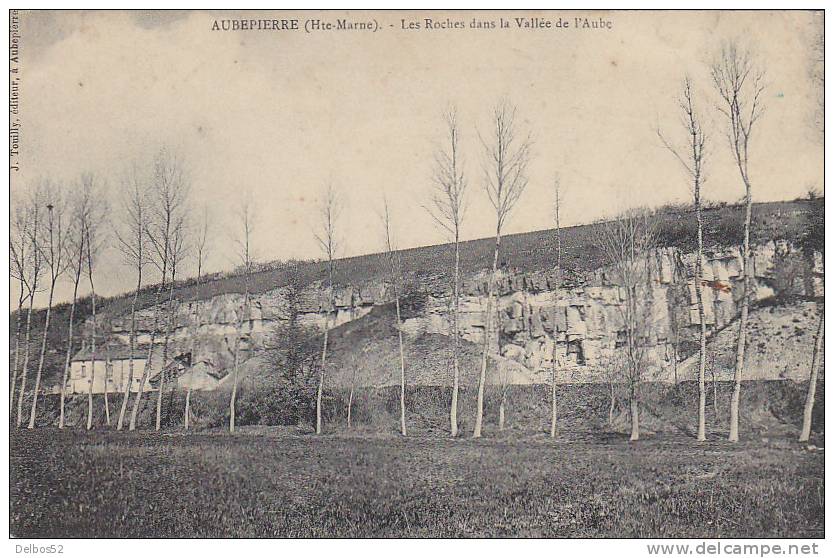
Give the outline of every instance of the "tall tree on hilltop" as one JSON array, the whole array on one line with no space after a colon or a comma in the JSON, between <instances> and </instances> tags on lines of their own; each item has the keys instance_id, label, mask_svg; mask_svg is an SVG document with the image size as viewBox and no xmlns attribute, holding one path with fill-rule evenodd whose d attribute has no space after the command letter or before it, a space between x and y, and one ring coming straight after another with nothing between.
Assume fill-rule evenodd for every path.
<instances>
[{"instance_id":1,"label":"tall tree on hilltop","mask_svg":"<svg viewBox=\"0 0 834 558\"><path fill-rule=\"evenodd\" d=\"M752 263L750 243L750 235L752 212L752 183L749 171L749 151L755 125L763 114L764 71L758 68L752 53L739 45L738 41L731 41L723 44L719 53L710 67L714 86L720 97L719 111L727 124L727 135L732 155L745 188L745 214L743 244L743 284L734 376L734 388L731 401L729 441L736 442L739 438L739 411L741 384L745 363L746 341L750 296L752 296Z\"/></svg>"},{"instance_id":2,"label":"tall tree on hilltop","mask_svg":"<svg viewBox=\"0 0 834 558\"><path fill-rule=\"evenodd\" d=\"M450 410L450 419L451 437L458 436L458 404L460 376L460 327L459 323L461 278L460 271L460 235L465 209L466 179L464 175L460 144L461 134L456 109L453 105L443 115L446 128L444 143L435 153L434 164L433 186L430 203L425 207L439 227L453 239L454 245L452 316L453 383Z\"/></svg>"},{"instance_id":3,"label":"tall tree on hilltop","mask_svg":"<svg viewBox=\"0 0 834 558\"><path fill-rule=\"evenodd\" d=\"M496 213L495 243L491 273L489 277L485 323L489 325L492 319L493 303L502 230L507 219L526 188L528 182L527 171L531 155L531 136L517 137L516 107L503 99L494 109L491 120L492 130L487 138L481 138L485 153L484 170L484 189ZM473 437L480 438L482 432L484 393L489 347L489 334L485 330L478 387L476 416Z\"/></svg>"},{"instance_id":4,"label":"tall tree on hilltop","mask_svg":"<svg viewBox=\"0 0 834 558\"><path fill-rule=\"evenodd\" d=\"M699 393L697 441L706 441L706 386L705 382L706 360L706 339L707 333L703 292L705 287L703 270L704 260L702 197L701 191L704 175L705 146L707 139L701 123L701 118L695 107L691 79L687 76L684 80L679 105L681 119L687 138L684 148L679 148L664 137L663 133L658 128L657 133L666 148L672 153L683 168L690 182L697 223L697 248L694 283L699 321L699 358L698 379Z\"/></svg>"},{"instance_id":5,"label":"tall tree on hilltop","mask_svg":"<svg viewBox=\"0 0 834 558\"><path fill-rule=\"evenodd\" d=\"M319 372L319 380L316 398L316 434L322 434L322 402L326 369L330 318L334 305L334 259L338 248L337 233L337 224L343 208L343 202L331 182L325 190L324 196L319 205L319 216L320 220L315 237L327 259L328 295L321 355L321 364Z\"/></svg>"}]
</instances>

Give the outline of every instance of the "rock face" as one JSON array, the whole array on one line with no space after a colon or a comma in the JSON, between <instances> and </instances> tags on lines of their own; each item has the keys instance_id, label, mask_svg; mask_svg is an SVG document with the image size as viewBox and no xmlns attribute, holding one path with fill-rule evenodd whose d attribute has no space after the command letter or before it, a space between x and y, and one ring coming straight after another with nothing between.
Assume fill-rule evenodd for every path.
<instances>
[{"instance_id":1,"label":"rock face","mask_svg":"<svg viewBox=\"0 0 834 558\"><path fill-rule=\"evenodd\" d=\"M623 345L623 289L614 283L609 269L601 268L579 281L557 288L554 272L522 273L502 268L497 279L497 312L489 329L485 317L488 272L464 278L460 308L460 328L463 339L481 344L488 333L491 350L524 366L538 382L549 378L552 360L556 358L559 380L567 382L605 381L606 373ZM231 367L238 323L242 321L240 345L244 352L263 346L270 333L296 313L299 323L324 329L329 302L320 282L295 294L285 285L253 296L249 316L243 316L243 295L225 294L205 300L176 303L168 358L194 350L191 361L203 374L223 378ZM650 278L646 294L648 362L645 378L668 381L675 379L679 366L697 341L698 321L694 276L695 255L664 247L651 253L647 260ZM778 242L755 246L752 269L754 300L770 298L777 289L804 296L823 296L822 254L799 255L795 248ZM709 336L722 331L737 315L743 288L742 259L738 248L729 248L704 255L702 293ZM402 326L409 337L427 333L449 335L451 328L451 291L440 281L425 280L409 290L410 303ZM390 289L382 282L335 288L330 324L335 327L364 316L376 305L392 302ZM147 308L139 315L139 343L150 343L155 308ZM113 336L127 343L130 317L112 317ZM783 263L788 256L800 261L799 272L785 276ZM161 332L156 335L152 367L161 365Z\"/></svg>"}]
</instances>

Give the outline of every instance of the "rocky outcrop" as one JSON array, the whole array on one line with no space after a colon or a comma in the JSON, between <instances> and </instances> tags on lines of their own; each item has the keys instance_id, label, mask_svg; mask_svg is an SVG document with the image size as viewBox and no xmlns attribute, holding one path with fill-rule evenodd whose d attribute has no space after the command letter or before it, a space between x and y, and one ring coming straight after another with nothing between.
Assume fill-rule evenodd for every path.
<instances>
[{"instance_id":1,"label":"rocky outcrop","mask_svg":"<svg viewBox=\"0 0 834 558\"><path fill-rule=\"evenodd\" d=\"M541 382L547 377L554 357L562 381L601 381L623 343L622 290L614 281L609 270L603 267L558 289L554 272L522 273L502 268L497 279L497 321L488 328L485 319L488 274L484 272L465 278L462 291L460 327L462 338L480 344L488 334L493 352L522 366ZM322 329L329 309L331 325L337 326L365 316L376 305L391 303L391 292L383 282L336 287L332 309L320 282L296 292L283 285L253 296L249 314L243 316L243 295L225 294L205 300L176 303L171 332L171 355L191 351L196 346L191 362L200 366L202 376L223 377L232 362L238 323L242 318L241 347L246 351L264 346L270 335L295 312L299 323ZM694 284L695 255L672 248L654 250L647 260L650 276L646 297L648 325L645 331L649 366L646 377L670 381L696 339L698 320L696 289L700 287L705 305L705 320L711 336L720 331L736 318L742 291L742 260L738 247L709 252L705 255L703 285ZM755 300L770 298L777 289L805 296L823 296L822 254L802 255L787 244L773 242L755 247L752 270ZM425 278L412 284L403 327L407 335L436 334L448 335L451 329L451 299L447 279ZM139 316L140 343L149 343L155 308L147 308ZM129 326L127 317L112 317L112 336L127 342ZM787 259L801 264L791 276L784 277ZM159 366L159 349L151 366Z\"/></svg>"}]
</instances>

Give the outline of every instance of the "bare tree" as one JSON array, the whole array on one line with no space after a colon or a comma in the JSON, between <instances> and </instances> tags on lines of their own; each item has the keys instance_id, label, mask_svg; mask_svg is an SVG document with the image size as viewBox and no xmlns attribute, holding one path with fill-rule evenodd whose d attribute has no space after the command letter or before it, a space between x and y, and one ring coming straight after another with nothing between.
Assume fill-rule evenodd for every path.
<instances>
[{"instance_id":1,"label":"bare tree","mask_svg":"<svg viewBox=\"0 0 834 558\"><path fill-rule=\"evenodd\" d=\"M18 297L15 338L14 361L11 369L9 406L10 418L13 409L17 380L21 362L21 351L26 343L21 342L24 303L32 297L28 277L31 272L32 257L31 244L32 211L25 203L18 201L14 206L11 213L9 246L10 266L10 278L17 281Z\"/></svg>"},{"instance_id":2,"label":"bare tree","mask_svg":"<svg viewBox=\"0 0 834 558\"><path fill-rule=\"evenodd\" d=\"M750 233L752 212L752 185L749 172L749 149L754 127L763 113L764 71L758 68L751 52L741 47L736 40L723 44L719 54L710 67L714 85L721 99L718 109L727 122L727 134L732 154L745 188L745 219L743 243L743 287L734 377L734 388L731 401L729 441L738 441L738 427L740 392L745 360L747 326L751 291L751 271Z\"/></svg>"},{"instance_id":3,"label":"bare tree","mask_svg":"<svg viewBox=\"0 0 834 558\"><path fill-rule=\"evenodd\" d=\"M238 255L244 276L244 298L241 309L238 314L237 333L235 340L233 354L233 386L230 401L230 418L229 429L231 433L235 433L235 425L236 411L235 407L238 385L240 358L240 344L244 320L251 321L250 296L250 283L253 266L252 236L256 220L255 209L251 195L248 191L242 199L238 212L238 217L240 221L240 227L236 241L238 248Z\"/></svg>"},{"instance_id":4,"label":"bare tree","mask_svg":"<svg viewBox=\"0 0 834 558\"><path fill-rule=\"evenodd\" d=\"M206 247L208 235L209 217L207 205L204 209L202 219L199 225L194 244L197 267L196 289L197 291L194 303L194 311L193 316L194 330L191 341L190 364L192 371L186 393L184 415L184 429L188 431L190 423L191 405L190 405L193 388L194 379L193 370L198 338L201 325L201 319L200 308L202 292L201 288L202 270L206 255Z\"/></svg>"},{"instance_id":5,"label":"bare tree","mask_svg":"<svg viewBox=\"0 0 834 558\"><path fill-rule=\"evenodd\" d=\"M706 339L707 333L703 295L704 284L703 273L704 256L702 202L701 190L704 177L704 167L706 136L702 126L700 116L696 110L691 81L688 76L684 78L682 91L679 101L680 117L688 140L683 148L679 148L670 141L666 139L660 129L656 131L666 149L670 151L681 165L690 181L697 222L697 249L694 281L699 321L699 362L698 375L699 395L697 441L706 441L705 425L706 419L706 387L705 382L706 360ZM677 367L677 353L674 360Z\"/></svg>"},{"instance_id":6,"label":"bare tree","mask_svg":"<svg viewBox=\"0 0 834 558\"><path fill-rule=\"evenodd\" d=\"M557 248L556 253L556 284L553 290L553 299L554 313L558 310L559 295L562 283L563 274L562 267L562 235L560 217L560 213L562 198L561 182L558 174L554 179L554 216ZM554 339L551 360L551 419L550 434L551 438L555 438L557 431L556 381L558 359L557 358L557 348L555 340L556 333L554 328Z\"/></svg>"},{"instance_id":7,"label":"bare tree","mask_svg":"<svg viewBox=\"0 0 834 558\"><path fill-rule=\"evenodd\" d=\"M23 415L23 402L25 396L31 347L32 319L34 298L38 291L40 280L45 270L44 257L38 246L39 241L38 232L41 228L43 216L42 212L45 205L45 197L43 185L39 184L30 196L26 203L25 217L29 224L27 228L28 242L28 250L31 257L28 267L28 272L24 274L28 297L28 305L26 323L26 331L24 347L24 355L21 367L20 387L18 391L16 418L16 426L20 427Z\"/></svg>"},{"instance_id":8,"label":"bare tree","mask_svg":"<svg viewBox=\"0 0 834 558\"><path fill-rule=\"evenodd\" d=\"M499 103L494 110L491 123L493 129L489 138L481 138L485 153L484 170L484 188L496 214L496 224L495 245L491 272L488 283L487 303L485 323L489 324L492 318L493 302L502 230L507 219L526 188L528 182L527 171L531 154L531 136L517 137L516 107L505 100ZM485 331L478 388L476 417L473 438L480 438L482 429L484 393L489 346L489 334Z\"/></svg>"},{"instance_id":9,"label":"bare tree","mask_svg":"<svg viewBox=\"0 0 834 558\"><path fill-rule=\"evenodd\" d=\"M458 407L460 367L460 328L459 323L460 301L460 233L465 211L465 197L467 184L463 169L460 145L460 128L456 109L453 105L443 115L446 126L445 145L436 150L434 162L433 188L430 201L426 208L441 230L454 240L454 251L452 299L452 322L453 383L450 412L451 437L458 436Z\"/></svg>"},{"instance_id":10,"label":"bare tree","mask_svg":"<svg viewBox=\"0 0 834 558\"><path fill-rule=\"evenodd\" d=\"M400 258L395 246L392 236L392 230L391 217L387 198L383 198L383 208L380 217L384 228L386 253L388 261L390 276L389 280L394 296L396 315L396 327L398 334L400 369L400 419L401 435L406 437L407 431L405 413L405 369L404 346L400 302L402 275Z\"/></svg>"},{"instance_id":11,"label":"bare tree","mask_svg":"<svg viewBox=\"0 0 834 558\"><path fill-rule=\"evenodd\" d=\"M166 149L161 149L155 158L153 165L153 179L148 206L148 224L146 231L149 247L149 260L160 273L160 281L155 291L154 314L146 363L132 410L129 430L135 430L137 418L146 383L149 377L157 331L160 320L160 301L166 285L170 260L171 242L178 224L184 220L189 191L189 187L182 164L179 159ZM163 359L159 374L163 374L165 363Z\"/></svg>"},{"instance_id":12,"label":"bare tree","mask_svg":"<svg viewBox=\"0 0 834 558\"><path fill-rule=\"evenodd\" d=\"M82 187L86 192L85 194L90 201L90 209L84 215L84 219L80 224L85 240L85 262L88 281L90 286L91 298L91 371L88 395L87 431L92 429L93 409L93 394L97 354L96 346L99 327L97 316L97 297L94 280L95 265L98 255L102 248L104 240L100 232L107 215L107 208L104 196L94 176L90 174L84 174L81 179ZM110 423L108 388L108 369L105 364L104 396L106 422L109 427ZM105 351L108 350L105 342Z\"/></svg>"},{"instance_id":13,"label":"bare tree","mask_svg":"<svg viewBox=\"0 0 834 558\"><path fill-rule=\"evenodd\" d=\"M347 428L352 429L352 410L355 391L357 386L359 366L355 351L350 351L350 357L351 376L347 408Z\"/></svg>"},{"instance_id":14,"label":"bare tree","mask_svg":"<svg viewBox=\"0 0 834 558\"><path fill-rule=\"evenodd\" d=\"M187 226L185 221L186 217L184 213L180 213L175 222L169 238L170 245L168 251L170 275L168 298L166 305L165 330L163 341L162 363L159 380L157 396L155 428L158 432L161 428L162 414L162 405L168 370L171 369L171 390L175 389L176 385L174 381L172 364L169 359L170 340L175 317L174 289L177 277L177 272L186 252L185 239Z\"/></svg>"},{"instance_id":15,"label":"bare tree","mask_svg":"<svg viewBox=\"0 0 834 558\"><path fill-rule=\"evenodd\" d=\"M71 221L68 226L67 255L69 269L73 278L73 294L70 308L67 338L67 344L60 395L59 430L65 426L65 408L66 388L68 382L73 346L74 318L79 285L84 267L84 257L86 253L86 236L83 225L87 221L91 203L88 190L79 185L78 193L75 197L71 215Z\"/></svg>"},{"instance_id":16,"label":"bare tree","mask_svg":"<svg viewBox=\"0 0 834 558\"><path fill-rule=\"evenodd\" d=\"M820 133L817 137L819 141L824 142L825 123L824 119L825 91L824 87L825 77L825 67L824 63L825 53L824 11L814 12L814 31L811 48L811 71L810 75L816 97L816 104L814 112L813 128ZM803 414L803 421L799 442L807 442L810 437L814 404L817 384L820 353L823 349L824 323L824 306L818 301L819 319L811 365L808 389ZM823 248L821 245L813 248Z\"/></svg>"},{"instance_id":17,"label":"bare tree","mask_svg":"<svg viewBox=\"0 0 834 558\"><path fill-rule=\"evenodd\" d=\"M131 302L130 321L128 366L129 370L128 379L124 386L122 402L117 423L117 430L122 430L129 400L131 387L134 379L136 343L136 308L143 281L143 272L148 260L146 231L148 226L147 191L138 170L134 165L123 183L122 206L122 216L123 230L116 230L118 246L125 263L136 271L136 285Z\"/></svg>"},{"instance_id":18,"label":"bare tree","mask_svg":"<svg viewBox=\"0 0 834 558\"><path fill-rule=\"evenodd\" d=\"M55 287L58 280L66 270L66 245L67 239L66 220L66 200L63 194L55 184L47 182L45 186L45 196L47 215L46 228L35 233L40 237L37 246L49 271L50 284L45 321L43 331L39 361L33 389L31 410L28 425L28 429L33 429L35 425L38 398L45 357Z\"/></svg>"},{"instance_id":19,"label":"bare tree","mask_svg":"<svg viewBox=\"0 0 834 558\"><path fill-rule=\"evenodd\" d=\"M812 357L808 391L806 397L803 414L803 421L799 441L806 442L810 439L812 420L819 366L819 358L823 349L824 327L824 307L819 303L819 317L818 326L815 337L815 342Z\"/></svg>"},{"instance_id":20,"label":"bare tree","mask_svg":"<svg viewBox=\"0 0 834 558\"><path fill-rule=\"evenodd\" d=\"M337 233L337 224L343 208L343 203L332 183L327 186L319 207L320 219L319 230L315 233L315 237L327 259L328 293L321 357L321 364L319 372L319 382L316 399L316 434L322 434L322 402L327 360L327 354L330 323L330 317L334 304L333 296L334 266L334 259L338 248Z\"/></svg>"},{"instance_id":21,"label":"bare tree","mask_svg":"<svg viewBox=\"0 0 834 558\"><path fill-rule=\"evenodd\" d=\"M656 244L656 225L654 217L647 209L628 210L615 220L602 223L596 228L596 243L608 264L612 280L621 290L622 303L618 307L623 325L625 357L624 375L627 382L631 416L631 441L639 440L639 405L640 389L647 365L647 346L651 323L651 271L649 254Z\"/></svg>"}]
</instances>

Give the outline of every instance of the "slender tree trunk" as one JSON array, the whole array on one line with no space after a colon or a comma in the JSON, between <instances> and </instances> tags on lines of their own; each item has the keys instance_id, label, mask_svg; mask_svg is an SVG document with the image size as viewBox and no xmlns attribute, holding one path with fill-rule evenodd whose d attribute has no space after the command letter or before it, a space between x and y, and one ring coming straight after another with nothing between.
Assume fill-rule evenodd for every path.
<instances>
[{"instance_id":1,"label":"slender tree trunk","mask_svg":"<svg viewBox=\"0 0 834 558\"><path fill-rule=\"evenodd\" d=\"M350 387L348 403L347 408L347 428L351 430L352 424L352 404L354 396L355 384L355 377L352 382Z\"/></svg>"},{"instance_id":2,"label":"slender tree trunk","mask_svg":"<svg viewBox=\"0 0 834 558\"><path fill-rule=\"evenodd\" d=\"M559 186L557 181L555 195L555 220L557 239L557 283L553 293L554 318L553 331L553 345L551 357L551 417L550 434L551 438L555 438L557 431L556 379L557 369L557 354L555 318L558 306L559 292L562 282L562 265L561 261L562 253L562 244L560 222L560 203L561 205Z\"/></svg>"},{"instance_id":3,"label":"slender tree trunk","mask_svg":"<svg viewBox=\"0 0 834 558\"><path fill-rule=\"evenodd\" d=\"M320 373L316 404L316 434L322 434L322 402L326 368L326 362L328 345L331 309L334 307L333 284L333 269L332 252L328 250L328 275L329 287L328 298L329 304L325 318L325 328L323 342Z\"/></svg>"},{"instance_id":4,"label":"slender tree trunk","mask_svg":"<svg viewBox=\"0 0 834 558\"><path fill-rule=\"evenodd\" d=\"M240 341L243 327L244 317L248 319L249 309L249 299L248 286L247 284L244 300L244 305L238 322L237 333L234 350L233 387L230 402L230 422L229 427L230 433L235 433L236 401L239 373L239 363Z\"/></svg>"},{"instance_id":5,"label":"slender tree trunk","mask_svg":"<svg viewBox=\"0 0 834 558\"><path fill-rule=\"evenodd\" d=\"M713 409L716 422L718 419L718 386L716 374L715 361L714 353L711 362L711 372L714 401L713 399Z\"/></svg>"},{"instance_id":6,"label":"slender tree trunk","mask_svg":"<svg viewBox=\"0 0 834 558\"><path fill-rule=\"evenodd\" d=\"M630 401L631 423L631 432L630 441L638 441L640 433L639 430L639 414L638 403L637 399L633 393Z\"/></svg>"},{"instance_id":7,"label":"slender tree trunk","mask_svg":"<svg viewBox=\"0 0 834 558\"><path fill-rule=\"evenodd\" d=\"M503 431L505 424L505 409L506 391L502 388L501 396L499 406L499 431Z\"/></svg>"},{"instance_id":8,"label":"slender tree trunk","mask_svg":"<svg viewBox=\"0 0 834 558\"><path fill-rule=\"evenodd\" d=\"M405 371L404 348L402 326L399 299L399 295L397 292L395 302L397 321L397 326L399 342L399 348L401 375L400 406L400 416L401 436L407 436L405 413Z\"/></svg>"},{"instance_id":9,"label":"slender tree trunk","mask_svg":"<svg viewBox=\"0 0 834 558\"><path fill-rule=\"evenodd\" d=\"M169 287L169 293L166 312L167 315L163 343L162 369L160 375L159 389L157 395L155 431L161 430L161 421L162 401L164 393L166 378L166 370L168 366L168 353L173 316L173 294L175 281L174 268L172 264L172 280Z\"/></svg>"},{"instance_id":10,"label":"slender tree trunk","mask_svg":"<svg viewBox=\"0 0 834 558\"><path fill-rule=\"evenodd\" d=\"M823 348L824 326L824 309L820 307L820 313L814 348L812 356L811 369L809 381L808 390L804 407L802 430L799 438L799 442L808 442L811 434L812 416L815 399L818 370L819 357Z\"/></svg>"},{"instance_id":11,"label":"slender tree trunk","mask_svg":"<svg viewBox=\"0 0 834 558\"><path fill-rule=\"evenodd\" d=\"M551 366L551 414L550 437L555 439L557 432L557 418L556 395L556 366L554 361ZM554 341L554 348L552 357L554 360L556 356L555 343L555 338Z\"/></svg>"},{"instance_id":12,"label":"slender tree trunk","mask_svg":"<svg viewBox=\"0 0 834 558\"><path fill-rule=\"evenodd\" d=\"M20 388L18 394L16 420L16 427L20 427L22 422L23 410L23 401L25 395L28 371L28 365L30 357L31 347L31 331L33 308L34 293L36 292L37 282L35 281L33 285L32 292L30 296L27 313L25 342L24 357L21 372Z\"/></svg>"},{"instance_id":13,"label":"slender tree trunk","mask_svg":"<svg viewBox=\"0 0 834 558\"><path fill-rule=\"evenodd\" d=\"M97 323L96 308L96 301L94 288L92 286L92 272L90 272L90 279L92 295L92 320L93 324L92 329L91 354L91 369L90 382L88 392L88 408L86 430L92 430L93 396L93 389L95 380L96 348Z\"/></svg>"},{"instance_id":14,"label":"slender tree trunk","mask_svg":"<svg viewBox=\"0 0 834 558\"><path fill-rule=\"evenodd\" d=\"M193 390L194 376L193 369L194 371L197 338L201 322L199 303L195 302L196 309L195 326L195 330L191 345L191 354L190 363L191 373L185 399L184 420L184 428L187 432L189 428L190 422L190 403L191 395ZM199 277L198 277L198 302L200 296Z\"/></svg>"},{"instance_id":15,"label":"slender tree trunk","mask_svg":"<svg viewBox=\"0 0 834 558\"><path fill-rule=\"evenodd\" d=\"M65 426L65 406L66 390L71 363L71 355L73 348L73 337L74 315L76 305L78 288L80 280L80 263L75 277L73 294L69 317L67 344L63 374L61 386L60 400L59 423L58 428L61 429Z\"/></svg>"},{"instance_id":16,"label":"slender tree trunk","mask_svg":"<svg viewBox=\"0 0 834 558\"><path fill-rule=\"evenodd\" d=\"M487 304L485 322L485 330L481 363L478 389L476 417L473 438L480 438L482 434L483 413L484 393L488 360L490 326L492 319L492 301L496 277L501 235L500 237L500 229L496 234L495 246L492 265L492 270L488 284Z\"/></svg>"},{"instance_id":17,"label":"slender tree trunk","mask_svg":"<svg viewBox=\"0 0 834 558\"><path fill-rule=\"evenodd\" d=\"M20 284L21 292L18 305L16 320L15 346L14 353L15 354L10 385L10 397L9 402L10 418L15 398L14 399L20 362L20 351L21 345L20 340L22 325L22 311L24 299L23 290L24 292L24 285L21 279Z\"/></svg>"},{"instance_id":18,"label":"slender tree trunk","mask_svg":"<svg viewBox=\"0 0 834 558\"><path fill-rule=\"evenodd\" d=\"M91 366L90 383L88 389L88 407L86 427L87 430L92 430L93 398L93 389L95 378L96 350L95 327L94 325L93 331L91 355Z\"/></svg>"},{"instance_id":19,"label":"slender tree trunk","mask_svg":"<svg viewBox=\"0 0 834 558\"><path fill-rule=\"evenodd\" d=\"M129 377L125 387L117 425L117 430L122 430L127 407L129 402L131 388L134 375L134 356L136 349L136 306L142 282L142 271L140 266L138 273L138 279L131 306L131 326L129 344L130 355L129 356Z\"/></svg>"},{"instance_id":20,"label":"slender tree trunk","mask_svg":"<svg viewBox=\"0 0 834 558\"><path fill-rule=\"evenodd\" d=\"M28 429L33 429L35 426L35 421L37 410L37 402L45 356L48 333L50 325L51 312L55 283L54 278L51 284L50 291L44 328L40 356L33 391L32 404L28 426Z\"/></svg>"},{"instance_id":21,"label":"slender tree trunk","mask_svg":"<svg viewBox=\"0 0 834 558\"><path fill-rule=\"evenodd\" d=\"M739 439L739 411L741 384L744 368L745 360L747 325L749 309L749 300L751 293L751 276L752 272L750 248L750 231L752 212L751 188L749 182L745 178L746 192L746 199L745 222L743 246L743 294L737 346L737 350L734 377L734 387L731 401L730 418L730 426L728 440L736 443Z\"/></svg>"},{"instance_id":22,"label":"slender tree trunk","mask_svg":"<svg viewBox=\"0 0 834 558\"><path fill-rule=\"evenodd\" d=\"M696 179L695 188L695 198L697 226L697 257L695 278L696 296L699 320L699 363L698 376L699 396L697 441L706 441L705 413L706 409L706 392L705 379L706 357L706 332L705 311L703 297L703 224L700 197L700 186Z\"/></svg>"},{"instance_id":23,"label":"slender tree trunk","mask_svg":"<svg viewBox=\"0 0 834 558\"><path fill-rule=\"evenodd\" d=\"M111 374L112 362L106 344L105 345L106 356L105 365L104 390L105 416L106 420L106 425L110 426L111 422L110 417L109 403L108 390L109 392L108 384Z\"/></svg>"},{"instance_id":24,"label":"slender tree trunk","mask_svg":"<svg viewBox=\"0 0 834 558\"><path fill-rule=\"evenodd\" d=\"M150 342L148 349L147 358L143 371L138 392L134 400L129 428L130 431L135 431L139 409L152 364L152 358L159 318L159 303L164 285L164 280L165 274L163 270L163 280L156 289L154 308L154 320L152 326Z\"/></svg>"},{"instance_id":25,"label":"slender tree trunk","mask_svg":"<svg viewBox=\"0 0 834 558\"><path fill-rule=\"evenodd\" d=\"M233 365L233 386L230 401L230 412L229 433L235 433L236 417L236 401L238 381L239 357L239 350L241 330L238 327L237 334L237 338L235 342Z\"/></svg>"},{"instance_id":26,"label":"slender tree trunk","mask_svg":"<svg viewBox=\"0 0 834 558\"><path fill-rule=\"evenodd\" d=\"M328 343L329 325L329 308L325 318L325 328L322 351L321 364L317 393L316 408L316 434L322 434L322 402L326 363Z\"/></svg>"},{"instance_id":27,"label":"slender tree trunk","mask_svg":"<svg viewBox=\"0 0 834 558\"><path fill-rule=\"evenodd\" d=\"M459 321L460 297L460 263L459 234L456 228L455 237L454 285L453 288L454 303L453 314L453 378L452 397L450 411L450 420L451 436L455 438L458 434L458 405L460 374L459 370L460 366L460 344Z\"/></svg>"},{"instance_id":28,"label":"slender tree trunk","mask_svg":"<svg viewBox=\"0 0 834 558\"><path fill-rule=\"evenodd\" d=\"M673 338L673 377L675 385L677 385L679 381L678 378L678 364L679 348L678 350L679 342L679 334L676 327L674 327Z\"/></svg>"},{"instance_id":29,"label":"slender tree trunk","mask_svg":"<svg viewBox=\"0 0 834 558\"><path fill-rule=\"evenodd\" d=\"M614 422L614 414L616 401L615 390L614 382L612 380L609 384L610 390L610 402L608 416L608 422L609 426L612 426Z\"/></svg>"}]
</instances>

